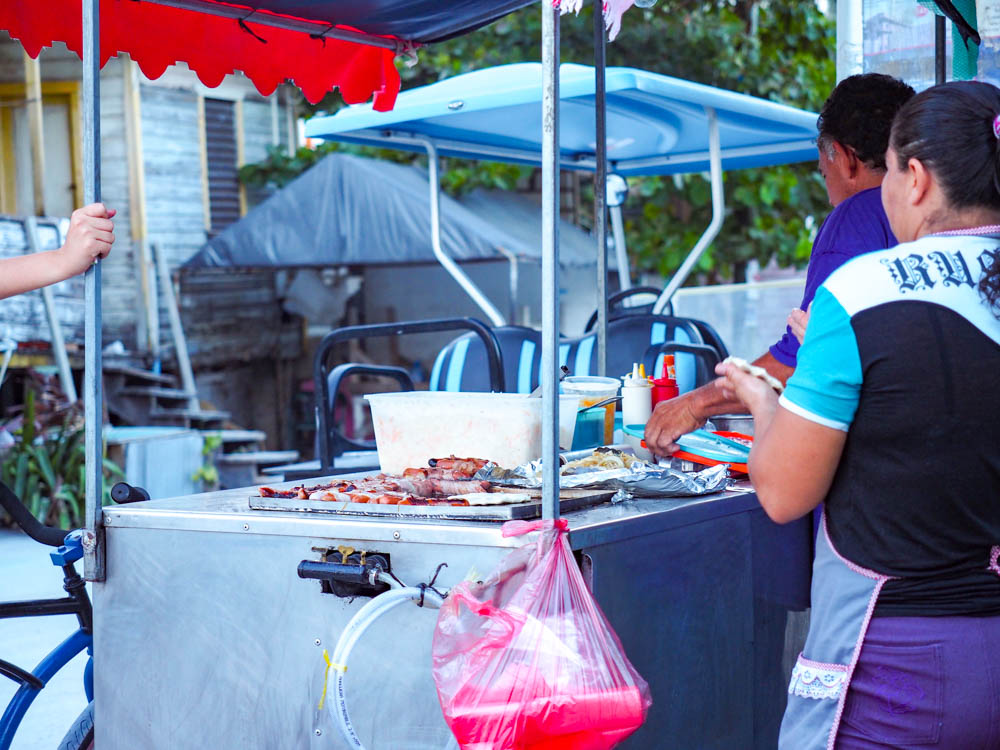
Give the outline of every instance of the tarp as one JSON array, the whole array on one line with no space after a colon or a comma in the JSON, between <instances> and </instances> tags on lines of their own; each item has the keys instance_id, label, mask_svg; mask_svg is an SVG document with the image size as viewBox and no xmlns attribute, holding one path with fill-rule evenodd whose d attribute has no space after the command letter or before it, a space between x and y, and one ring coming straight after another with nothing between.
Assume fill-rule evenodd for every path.
<instances>
[{"instance_id":1,"label":"tarp","mask_svg":"<svg viewBox=\"0 0 1000 750\"><path fill-rule=\"evenodd\" d=\"M184 267L323 267L339 265L375 265L437 262L432 250L428 183L426 173L415 167L344 154L330 154L208 242ZM441 199L441 249L456 261L494 260L506 257L501 248L523 259L539 259L541 231L515 233L483 218L443 193ZM596 245L581 231L564 224L570 239L560 245L560 262L570 265L595 264ZM518 212L530 212L530 208L520 207Z\"/></svg>"},{"instance_id":2,"label":"tarp","mask_svg":"<svg viewBox=\"0 0 1000 750\"><path fill-rule=\"evenodd\" d=\"M534 0L240 0L240 5L287 15L353 27L373 35L388 36L420 43L430 43L463 34L485 25L517 9L535 4Z\"/></svg>"},{"instance_id":3,"label":"tarp","mask_svg":"<svg viewBox=\"0 0 1000 750\"><path fill-rule=\"evenodd\" d=\"M816 114L760 98L637 69L612 67L606 70L608 155L612 170L624 176L708 171L708 109L717 112L724 170L815 160ZM330 116L311 118L306 125L306 136L420 151L424 148L415 138L429 138L442 155L537 165L541 162L542 64L521 63L474 71L403 93L391 113L376 112L369 106L347 107ZM560 159L563 170L595 170L595 83L593 67L566 63L560 68Z\"/></svg>"},{"instance_id":4,"label":"tarp","mask_svg":"<svg viewBox=\"0 0 1000 750\"><path fill-rule=\"evenodd\" d=\"M520 240L524 245L537 248L540 244L542 235L542 221L540 197L500 190L488 190L480 188L460 198L459 203L482 219ZM560 263L572 265L596 264L596 239L590 234L571 222L561 218L559 231ZM616 262L614 256L608 256L609 267L616 268ZM540 260L540 252L536 255Z\"/></svg>"},{"instance_id":5,"label":"tarp","mask_svg":"<svg viewBox=\"0 0 1000 750\"><path fill-rule=\"evenodd\" d=\"M168 66L184 61L207 87L217 87L226 75L241 70L266 97L284 80L291 80L311 102L317 102L329 91L338 87L346 103L357 103L372 100L376 111L392 109L401 81L393 60L397 51L321 36L332 27L361 31L371 36L392 36L410 45L456 35L479 27L517 8L530 4L530 0L494 2L487 0L245 0L236 4L209 0L185 0L192 9L169 7L150 0L100 0L101 66L118 53L128 53L150 80L160 77ZM55 42L62 42L80 56L82 52L82 13L80 0L0 0L0 27L19 40L31 58ZM260 21L272 16L306 22L306 32L278 28ZM212 14L221 9L246 9L237 19Z\"/></svg>"}]
</instances>

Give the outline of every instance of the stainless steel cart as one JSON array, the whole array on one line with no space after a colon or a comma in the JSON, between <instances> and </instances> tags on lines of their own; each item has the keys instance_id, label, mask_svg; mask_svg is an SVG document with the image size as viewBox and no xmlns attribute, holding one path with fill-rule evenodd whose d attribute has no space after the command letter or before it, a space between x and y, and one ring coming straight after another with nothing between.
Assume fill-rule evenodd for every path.
<instances>
[{"instance_id":1,"label":"stainless steel cart","mask_svg":"<svg viewBox=\"0 0 1000 750\"><path fill-rule=\"evenodd\" d=\"M95 585L96 704L101 706L96 743L104 748L345 748L328 709L318 710L324 684L323 648L331 650L346 622L367 599L341 598L296 575L300 561L339 556L342 547L388 556L393 573L408 585L428 581L440 563L446 562L437 584L447 588L468 576L484 576L519 539L503 539L498 522L365 517L250 510L245 488L105 509L109 567L116 574ZM801 645L800 611L807 605L811 526L807 519L782 527L768 521L750 489L690 499L631 500L567 513L573 547L597 597L634 664L650 684L654 702L647 723L623 745L630 748L773 748L791 662ZM345 681L352 719L368 749L411 750L448 747L449 741L430 674L430 644L437 611L404 606L378 621L355 650Z\"/></svg>"}]
</instances>

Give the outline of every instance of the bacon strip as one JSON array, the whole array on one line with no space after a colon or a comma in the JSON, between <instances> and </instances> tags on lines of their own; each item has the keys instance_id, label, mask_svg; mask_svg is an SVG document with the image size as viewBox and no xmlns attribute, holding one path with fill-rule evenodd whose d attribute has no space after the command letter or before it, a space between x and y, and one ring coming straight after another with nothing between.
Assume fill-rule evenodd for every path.
<instances>
[{"instance_id":1,"label":"bacon strip","mask_svg":"<svg viewBox=\"0 0 1000 750\"><path fill-rule=\"evenodd\" d=\"M430 468L411 468L404 470L402 477L382 474L350 480L340 480L311 486L299 485L285 491L263 486L258 489L261 497L310 499L324 501L390 504L431 505L469 505L468 501L444 500L453 495L491 491L490 482L471 480L471 476L488 462L481 459L449 457L429 460Z\"/></svg>"}]
</instances>

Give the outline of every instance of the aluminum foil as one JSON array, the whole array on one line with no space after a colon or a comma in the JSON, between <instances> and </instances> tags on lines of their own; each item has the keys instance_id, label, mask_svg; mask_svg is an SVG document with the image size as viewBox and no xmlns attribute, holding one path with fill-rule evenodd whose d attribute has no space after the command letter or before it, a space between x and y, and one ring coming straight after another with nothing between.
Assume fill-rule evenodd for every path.
<instances>
[{"instance_id":1,"label":"aluminum foil","mask_svg":"<svg viewBox=\"0 0 1000 750\"><path fill-rule=\"evenodd\" d=\"M721 491L727 487L730 481L725 465L714 466L695 472L683 472L666 465L662 466L635 460L629 468L603 469L577 469L572 473L562 473L560 479L561 488L593 488L622 490L636 497L677 497L703 495ZM491 463L479 470L474 478L504 485L538 489L542 484L542 460L537 460L507 470Z\"/></svg>"}]
</instances>

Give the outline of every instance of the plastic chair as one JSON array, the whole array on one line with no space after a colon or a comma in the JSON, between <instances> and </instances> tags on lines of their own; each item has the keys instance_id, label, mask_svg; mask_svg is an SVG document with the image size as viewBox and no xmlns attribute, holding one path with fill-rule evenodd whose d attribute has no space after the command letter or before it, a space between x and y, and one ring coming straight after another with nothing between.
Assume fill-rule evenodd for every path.
<instances>
[{"instance_id":1,"label":"plastic chair","mask_svg":"<svg viewBox=\"0 0 1000 750\"><path fill-rule=\"evenodd\" d=\"M695 371L693 387L697 388L713 380L716 376L715 367L725 357L720 357L718 352L713 346L706 344L692 344L673 341L649 347L643 355L642 361L648 372L659 372L662 367L663 356L670 353L693 356ZM675 365L682 358L675 356Z\"/></svg>"},{"instance_id":2,"label":"plastic chair","mask_svg":"<svg viewBox=\"0 0 1000 750\"><path fill-rule=\"evenodd\" d=\"M367 447L366 441L352 441L338 432L333 425L333 406L337 387L345 374L367 371L393 377L407 390L412 390L412 383L407 373L400 368L371 366L353 363L342 364L331 370L329 360L335 347L346 341L376 337L455 330L470 330L477 337L484 353L483 360L491 390L503 392L505 383L499 345L493 331L485 324L473 318L445 318L420 321L351 326L333 330L322 339L314 354L313 371L318 443L317 457L320 461L320 474L333 473L335 457L343 453L343 446L358 445Z\"/></svg>"},{"instance_id":3,"label":"plastic chair","mask_svg":"<svg viewBox=\"0 0 1000 750\"><path fill-rule=\"evenodd\" d=\"M651 347L670 342L701 345L705 343L696 325L688 319L647 313L628 315L608 321L608 361L607 374L612 377L619 377L631 371L633 362L643 362L647 351ZM592 375L598 372L595 331L578 338L562 340L559 347L559 364L568 366L573 375ZM683 393L696 387L699 375L695 355L690 352L683 352L676 359L679 390ZM658 374L658 370L647 364L649 374Z\"/></svg>"},{"instance_id":4,"label":"plastic chair","mask_svg":"<svg viewBox=\"0 0 1000 750\"><path fill-rule=\"evenodd\" d=\"M661 289L650 286L642 286L619 291L609 296L608 301L609 320L627 315L640 314L650 314ZM642 305L625 307L622 303L627 299L644 294L654 295L654 299L650 302ZM598 312L596 309L587 322L583 332L588 333L594 330L598 317ZM664 315L673 315L672 303L668 303Z\"/></svg>"},{"instance_id":5,"label":"plastic chair","mask_svg":"<svg viewBox=\"0 0 1000 750\"><path fill-rule=\"evenodd\" d=\"M433 391L484 392L491 390L491 385L486 376L486 351L482 339L469 332L455 339L442 348L434 362L430 376L429 389ZM500 348L506 393L529 393L538 385L541 351L541 332L528 327L508 325L491 329Z\"/></svg>"}]
</instances>

